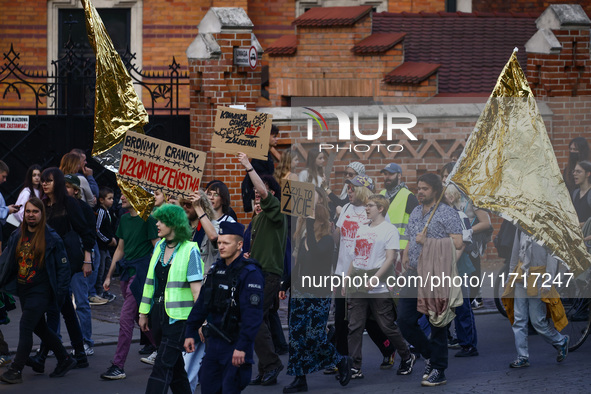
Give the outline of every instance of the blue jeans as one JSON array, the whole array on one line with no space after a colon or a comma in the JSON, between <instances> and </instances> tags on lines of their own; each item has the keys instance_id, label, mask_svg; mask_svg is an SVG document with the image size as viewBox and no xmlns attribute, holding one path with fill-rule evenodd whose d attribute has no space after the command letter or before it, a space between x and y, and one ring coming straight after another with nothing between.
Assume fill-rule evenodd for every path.
<instances>
[{"instance_id":1,"label":"blue jeans","mask_svg":"<svg viewBox=\"0 0 591 394\"><path fill-rule=\"evenodd\" d=\"M457 337L458 341L461 346L470 346L477 347L477 334L474 316L470 303L469 295L470 291L468 287L462 286L463 304L455 309L456 316L454 320L455 324Z\"/></svg>"},{"instance_id":2,"label":"blue jeans","mask_svg":"<svg viewBox=\"0 0 591 394\"><path fill-rule=\"evenodd\" d=\"M538 297L528 299L526 290L521 283L516 283L514 298L514 322L512 326L515 338L515 344L517 352L519 358L529 358L528 347L528 318L540 336L547 342L556 347L560 345L564 342L565 336L559 333L555 328L551 320L547 318L546 304Z\"/></svg>"},{"instance_id":3,"label":"blue jeans","mask_svg":"<svg viewBox=\"0 0 591 394\"><path fill-rule=\"evenodd\" d=\"M76 305L76 311L80 325L84 342L90 346L94 346L94 343L92 339L92 323L91 312L88 297L88 278L85 278L83 272L78 272L72 276L70 287L75 299Z\"/></svg>"}]
</instances>

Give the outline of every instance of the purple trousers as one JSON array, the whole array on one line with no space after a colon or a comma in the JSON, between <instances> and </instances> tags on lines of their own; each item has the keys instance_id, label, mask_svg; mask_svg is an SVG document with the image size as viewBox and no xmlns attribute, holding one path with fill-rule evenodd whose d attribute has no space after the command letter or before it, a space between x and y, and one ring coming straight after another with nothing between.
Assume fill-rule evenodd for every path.
<instances>
[{"instance_id":1,"label":"purple trousers","mask_svg":"<svg viewBox=\"0 0 591 394\"><path fill-rule=\"evenodd\" d=\"M128 355L132 340L134 326L139 320L139 315L138 313L139 307L129 287L136 277L134 274L128 281L120 281L121 292L124 300L120 315L120 327L116 351L113 360L113 364L122 369L123 369ZM145 333L151 343L155 346L151 331Z\"/></svg>"}]
</instances>

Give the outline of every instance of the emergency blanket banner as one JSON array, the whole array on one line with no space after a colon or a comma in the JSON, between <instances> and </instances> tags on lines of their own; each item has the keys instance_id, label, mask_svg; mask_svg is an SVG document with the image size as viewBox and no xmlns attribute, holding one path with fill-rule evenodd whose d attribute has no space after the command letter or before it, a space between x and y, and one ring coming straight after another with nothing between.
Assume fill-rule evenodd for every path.
<instances>
[{"instance_id":1,"label":"emergency blanket banner","mask_svg":"<svg viewBox=\"0 0 591 394\"><path fill-rule=\"evenodd\" d=\"M269 114L226 107L218 106L216 116L211 146L211 151L234 154L241 152L246 154L250 158L255 158L263 160L267 160L268 156L270 131L272 123L272 116Z\"/></svg>"},{"instance_id":2,"label":"emergency blanket banner","mask_svg":"<svg viewBox=\"0 0 591 394\"><path fill-rule=\"evenodd\" d=\"M281 212L288 215L305 218L315 218L315 188L314 184L283 179L281 185Z\"/></svg>"},{"instance_id":3,"label":"emergency blanket banner","mask_svg":"<svg viewBox=\"0 0 591 394\"><path fill-rule=\"evenodd\" d=\"M160 190L166 194L185 198L199 189L206 159L206 153L137 133L128 131L123 142L119 172L119 177L129 182L151 190Z\"/></svg>"}]
</instances>

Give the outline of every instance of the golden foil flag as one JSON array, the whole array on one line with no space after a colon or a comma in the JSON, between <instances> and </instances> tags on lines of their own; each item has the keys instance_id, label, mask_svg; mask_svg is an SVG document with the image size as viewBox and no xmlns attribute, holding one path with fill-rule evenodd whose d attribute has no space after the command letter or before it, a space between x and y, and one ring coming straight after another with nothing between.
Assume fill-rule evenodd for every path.
<instances>
[{"instance_id":1,"label":"golden foil flag","mask_svg":"<svg viewBox=\"0 0 591 394\"><path fill-rule=\"evenodd\" d=\"M152 193L138 186L123 180L117 174L117 182L121 192L125 195L132 206L137 212L139 216L146 220L150 215L154 207L155 199Z\"/></svg>"},{"instance_id":2,"label":"golden foil flag","mask_svg":"<svg viewBox=\"0 0 591 394\"><path fill-rule=\"evenodd\" d=\"M516 224L542 244L566 264L570 271L579 274L591 265L591 256L587 253L577 216L569 194L564 182L549 138L534 97L514 52L499 77L496 85L466 144L465 148L448 179L459 187L473 202L476 207L487 209Z\"/></svg>"},{"instance_id":3,"label":"golden foil flag","mask_svg":"<svg viewBox=\"0 0 591 394\"><path fill-rule=\"evenodd\" d=\"M88 38L96 57L95 123L93 151L93 157L105 167L113 172L117 172L120 160L122 143L126 132L130 130L143 134L143 126L148 123L148 115L140 99L134 89L132 80L113 44L97 11L90 0L81 0L85 13ZM118 184L134 208L145 221L152 210L147 208L153 205L153 196L150 200L145 193L151 194L140 187L118 179Z\"/></svg>"}]
</instances>

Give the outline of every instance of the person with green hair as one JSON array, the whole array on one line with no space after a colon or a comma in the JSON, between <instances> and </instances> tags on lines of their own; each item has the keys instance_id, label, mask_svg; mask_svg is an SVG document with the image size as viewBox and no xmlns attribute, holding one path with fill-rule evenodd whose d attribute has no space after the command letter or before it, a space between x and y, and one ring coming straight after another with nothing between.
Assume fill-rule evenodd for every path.
<instances>
[{"instance_id":1,"label":"person with green hair","mask_svg":"<svg viewBox=\"0 0 591 394\"><path fill-rule=\"evenodd\" d=\"M185 336L185 323L200 291L203 278L203 263L197 243L189 241L192 233L185 211L179 206L164 203L152 216L157 220L158 235L161 239L156 245L151 259L139 309L139 323L141 330L145 332L151 330L158 349L154 365L147 384L146 393L167 393L169 386L172 392L191 393L182 355Z\"/></svg>"}]
</instances>

